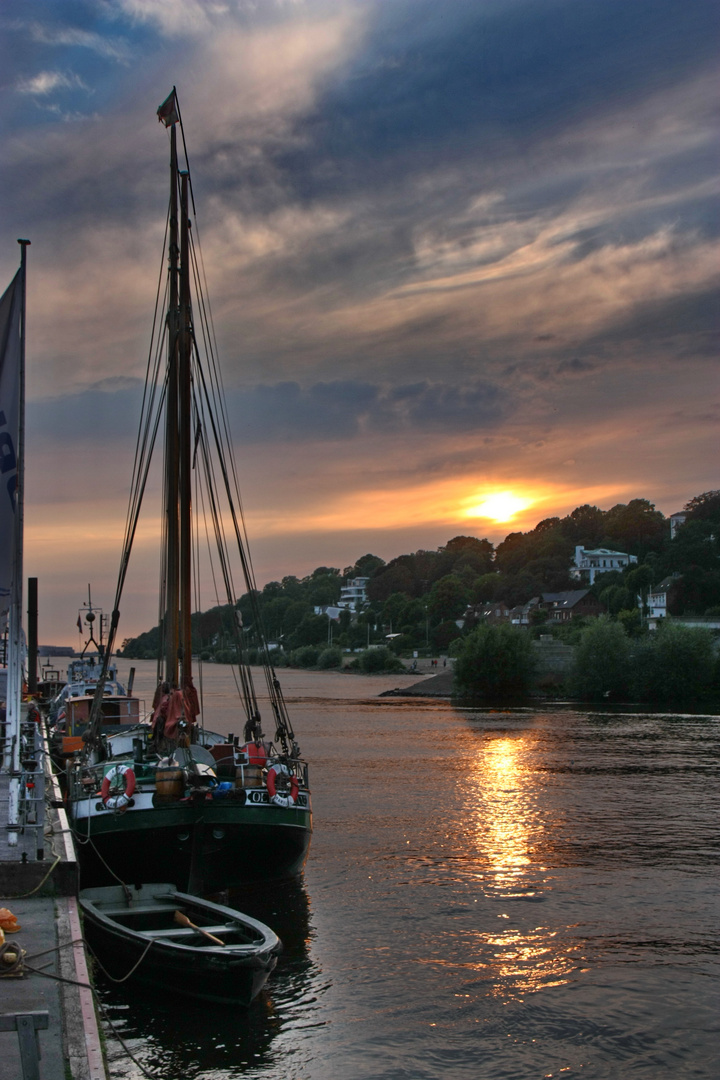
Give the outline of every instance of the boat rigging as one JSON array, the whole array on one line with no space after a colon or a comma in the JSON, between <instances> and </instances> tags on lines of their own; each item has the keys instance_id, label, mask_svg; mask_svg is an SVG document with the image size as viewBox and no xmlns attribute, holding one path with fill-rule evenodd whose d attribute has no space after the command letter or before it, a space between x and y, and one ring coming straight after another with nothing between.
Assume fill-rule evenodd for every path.
<instances>
[{"instance_id":1,"label":"boat rigging","mask_svg":"<svg viewBox=\"0 0 720 1080\"><path fill-rule=\"evenodd\" d=\"M70 770L71 807L76 837L96 838L88 845L118 873L109 854L138 873L130 842L140 845L144 830L175 830L166 854L169 879L184 887L188 878L221 888L241 879L295 874L303 865L310 839L311 819L307 766L301 758L281 688L266 645L249 548L195 214L195 201L177 94L175 88L157 112L169 133L171 182L165 236L117 586L98 685L83 739L85 747ZM160 582L158 592L159 647L151 732L145 727L110 732L103 710L104 686L119 624L121 601L156 444L163 441ZM201 605L200 569L207 569L214 585L216 603L228 605L234 613L233 634L238 659L234 671L245 742L210 732L203 704L201 672L197 691L193 666L192 609ZM260 640L267 697L272 713L274 740L266 738L239 610L233 568L238 568L251 604L254 635ZM133 792L100 793L111 767L123 784L132 771ZM205 534L207 552L200 545L201 529Z\"/></svg>"}]
</instances>

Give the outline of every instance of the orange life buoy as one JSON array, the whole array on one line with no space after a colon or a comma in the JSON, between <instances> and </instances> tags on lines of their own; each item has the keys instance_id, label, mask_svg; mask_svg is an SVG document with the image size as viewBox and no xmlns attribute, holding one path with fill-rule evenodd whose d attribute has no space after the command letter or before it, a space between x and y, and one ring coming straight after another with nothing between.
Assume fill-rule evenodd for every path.
<instances>
[{"instance_id":1,"label":"orange life buoy","mask_svg":"<svg viewBox=\"0 0 720 1080\"><path fill-rule=\"evenodd\" d=\"M100 793L103 804L107 809L118 810L124 809L128 805L135 790L136 780L134 772L129 766L118 764L109 770L103 780ZM124 791L120 794L110 796L112 782L118 777L123 777Z\"/></svg>"},{"instance_id":2,"label":"orange life buoy","mask_svg":"<svg viewBox=\"0 0 720 1080\"><path fill-rule=\"evenodd\" d=\"M252 742L248 742L239 748L241 753L247 754L248 760L248 764L263 767L267 764L267 749L264 743L260 740Z\"/></svg>"},{"instance_id":3,"label":"orange life buoy","mask_svg":"<svg viewBox=\"0 0 720 1080\"><path fill-rule=\"evenodd\" d=\"M298 778L293 774L291 775L290 770L283 764L279 763L274 765L268 770L266 778L266 784L270 800L273 804L283 807L290 807L296 805L298 796L299 786ZM291 777L290 782L290 791L287 796L278 794L276 788L277 777L281 775Z\"/></svg>"}]
</instances>

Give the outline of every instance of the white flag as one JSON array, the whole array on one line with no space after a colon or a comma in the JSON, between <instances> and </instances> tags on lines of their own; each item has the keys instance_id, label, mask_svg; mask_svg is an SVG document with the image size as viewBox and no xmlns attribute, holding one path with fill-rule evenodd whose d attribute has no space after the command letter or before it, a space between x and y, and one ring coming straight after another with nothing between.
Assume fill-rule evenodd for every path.
<instances>
[{"instance_id":1,"label":"white flag","mask_svg":"<svg viewBox=\"0 0 720 1080\"><path fill-rule=\"evenodd\" d=\"M19 436L19 401L20 395L22 271L20 269L0 300L0 623L4 623L10 603L15 551L16 526L15 522L18 473L17 451Z\"/></svg>"}]
</instances>

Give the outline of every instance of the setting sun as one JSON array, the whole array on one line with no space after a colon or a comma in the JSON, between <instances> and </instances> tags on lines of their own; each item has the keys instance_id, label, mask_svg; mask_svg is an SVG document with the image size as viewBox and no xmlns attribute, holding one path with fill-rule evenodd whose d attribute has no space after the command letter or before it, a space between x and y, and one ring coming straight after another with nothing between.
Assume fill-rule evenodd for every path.
<instances>
[{"instance_id":1,"label":"setting sun","mask_svg":"<svg viewBox=\"0 0 720 1080\"><path fill-rule=\"evenodd\" d=\"M500 523L511 521L518 513L532 505L532 500L520 497L510 492L498 492L487 497L481 502L468 508L465 512L466 516L488 518Z\"/></svg>"}]
</instances>

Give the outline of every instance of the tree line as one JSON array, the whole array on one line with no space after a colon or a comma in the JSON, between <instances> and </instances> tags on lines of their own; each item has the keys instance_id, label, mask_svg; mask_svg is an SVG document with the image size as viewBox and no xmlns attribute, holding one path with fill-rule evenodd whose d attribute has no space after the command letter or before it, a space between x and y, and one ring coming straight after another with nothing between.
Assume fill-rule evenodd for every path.
<instances>
[{"instance_id":1,"label":"tree line","mask_svg":"<svg viewBox=\"0 0 720 1080\"><path fill-rule=\"evenodd\" d=\"M692 498L684 508L686 520L671 540L668 520L647 499L635 499L605 511L590 505L579 506L568 516L543 519L530 532L511 532L496 546L484 538L458 535L439 548L400 555L388 562L370 553L344 569L322 566L303 578L288 576L265 585L255 596L264 634L259 633L249 594L239 598L235 605L222 605L192 616L193 651L207 660L230 661L237 659L237 608L244 624L244 646L251 662L264 639L278 646L276 656L281 663L300 650L356 650L387 643L395 654L458 652L461 644L478 626L477 608L501 600L511 608L541 594L579 588L581 584L570 575L575 547L605 547L637 556L637 564L599 576L591 589L630 641L644 634L642 598L667 575L677 575L670 614L720 614L720 491L710 491ZM315 610L338 604L342 586L357 577L367 578L367 605L358 613L342 610L337 623ZM160 627L123 642L123 656L154 659L160 647ZM537 626L534 632L552 633L576 643L584 627L581 619L567 626Z\"/></svg>"},{"instance_id":2,"label":"tree line","mask_svg":"<svg viewBox=\"0 0 720 1080\"><path fill-rule=\"evenodd\" d=\"M573 668L561 690L570 697L588 702L634 702L682 711L702 709L716 713L720 705L720 658L711 633L705 628L692 627L666 620L654 632L631 636L621 622L605 615L588 621L578 629ZM471 633L455 642L454 691L459 696L490 704L519 702L531 696L535 689L536 659L532 634L507 624L477 626Z\"/></svg>"}]
</instances>

